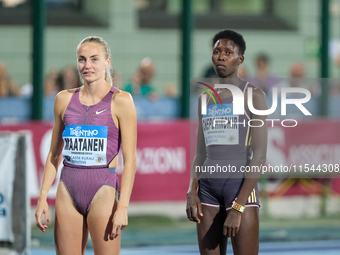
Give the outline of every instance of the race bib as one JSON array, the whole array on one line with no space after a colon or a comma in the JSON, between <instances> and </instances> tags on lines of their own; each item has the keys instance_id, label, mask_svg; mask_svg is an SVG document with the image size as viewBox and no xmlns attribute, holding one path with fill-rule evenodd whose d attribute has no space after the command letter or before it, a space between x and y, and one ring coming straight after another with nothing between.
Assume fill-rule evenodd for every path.
<instances>
[{"instance_id":1,"label":"race bib","mask_svg":"<svg viewBox=\"0 0 340 255\"><path fill-rule=\"evenodd\" d=\"M243 125L239 121L239 115L233 115L233 104L223 104L221 105L211 105L207 107L207 114L202 116L202 122L205 140L206 146L213 145L238 145L239 141L239 125Z\"/></svg>"},{"instance_id":2,"label":"race bib","mask_svg":"<svg viewBox=\"0 0 340 255\"><path fill-rule=\"evenodd\" d=\"M67 125L62 135L64 142L64 146L62 154L65 160L69 163L74 165L85 166L93 166L106 165L107 163L106 155L107 147L107 136L108 130L107 126L83 125Z\"/></svg>"}]
</instances>

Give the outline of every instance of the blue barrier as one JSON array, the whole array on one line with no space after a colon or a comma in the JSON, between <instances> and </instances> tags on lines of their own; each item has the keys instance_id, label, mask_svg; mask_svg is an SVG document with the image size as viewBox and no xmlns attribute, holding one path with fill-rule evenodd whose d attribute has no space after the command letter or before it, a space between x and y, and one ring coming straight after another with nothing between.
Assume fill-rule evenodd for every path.
<instances>
[{"instance_id":1,"label":"blue barrier","mask_svg":"<svg viewBox=\"0 0 340 255\"><path fill-rule=\"evenodd\" d=\"M8 97L10 98L0 98L0 121L3 122L10 123L15 122L26 121L30 120L31 107L30 103L30 99L24 98L14 98Z\"/></svg>"},{"instance_id":2,"label":"blue barrier","mask_svg":"<svg viewBox=\"0 0 340 255\"><path fill-rule=\"evenodd\" d=\"M166 120L179 118L181 106L180 105L180 99L178 98L161 97L155 101L144 97L134 97L138 120ZM24 98L14 98L11 97L7 98L0 98L0 123L10 123L26 121L30 121L31 111L31 104L30 99ZM45 97L43 103L43 121L53 121L53 113L54 97ZM331 96L329 102L329 117L334 118L340 118L340 96ZM307 110L311 113L313 117L317 117L319 110L319 98L311 98L309 102L303 104ZM294 105L287 105L287 115L283 118L310 118L310 116L306 116ZM191 98L191 108L190 110L192 118L197 118L197 98ZM267 118L282 118L281 113L281 100L279 99L276 111ZM268 108L270 108L272 104L272 100L268 96L267 101Z\"/></svg>"},{"instance_id":3,"label":"blue barrier","mask_svg":"<svg viewBox=\"0 0 340 255\"><path fill-rule=\"evenodd\" d=\"M150 100L144 97L134 97L134 102L136 107L137 115L138 120L156 120L175 119L179 117L180 113L180 100L176 98L161 97L157 100ZM6 98L0 98L0 122L5 123L12 123L26 121L30 121L31 111L31 104L30 99L24 98L17 98L10 97ZM53 121L53 113L54 101L55 97L45 97L43 101L43 121Z\"/></svg>"}]
</instances>

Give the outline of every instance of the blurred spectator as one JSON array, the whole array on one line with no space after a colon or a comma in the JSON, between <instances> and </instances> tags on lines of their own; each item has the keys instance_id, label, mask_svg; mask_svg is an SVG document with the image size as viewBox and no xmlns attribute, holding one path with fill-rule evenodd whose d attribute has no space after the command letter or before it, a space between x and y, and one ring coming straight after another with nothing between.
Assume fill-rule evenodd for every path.
<instances>
[{"instance_id":1,"label":"blurred spectator","mask_svg":"<svg viewBox=\"0 0 340 255\"><path fill-rule=\"evenodd\" d=\"M117 73L119 72L113 71L112 72L112 76L113 86L117 88L121 89L122 86L121 81L121 74Z\"/></svg>"},{"instance_id":2,"label":"blurred spectator","mask_svg":"<svg viewBox=\"0 0 340 255\"><path fill-rule=\"evenodd\" d=\"M56 96L58 92L62 90L63 86L61 78L61 74L59 70L53 67L44 79L44 89L43 87L44 92L44 96ZM33 88L31 83L26 83L28 84L24 84L20 89L20 92L21 96L30 98L31 97L32 97L33 92Z\"/></svg>"},{"instance_id":3,"label":"blurred spectator","mask_svg":"<svg viewBox=\"0 0 340 255\"><path fill-rule=\"evenodd\" d=\"M166 85L165 90L165 96L170 97L176 97L177 95L177 91L175 85L171 84L167 84L169 85Z\"/></svg>"},{"instance_id":4,"label":"blurred spectator","mask_svg":"<svg viewBox=\"0 0 340 255\"><path fill-rule=\"evenodd\" d=\"M264 91L266 93L271 90L272 87L279 82L279 77L270 73L269 66L269 60L268 56L264 54L261 54L257 56L256 61L256 76L249 79L249 82L254 85L258 87Z\"/></svg>"},{"instance_id":5,"label":"blurred spectator","mask_svg":"<svg viewBox=\"0 0 340 255\"><path fill-rule=\"evenodd\" d=\"M338 83L334 84L332 84L330 91L330 95L333 96L339 96L340 94L340 84Z\"/></svg>"},{"instance_id":6,"label":"blurred spectator","mask_svg":"<svg viewBox=\"0 0 340 255\"><path fill-rule=\"evenodd\" d=\"M238 75L241 79L245 80L249 80L249 79L246 68L243 66L239 66L238 71Z\"/></svg>"},{"instance_id":7,"label":"blurred spectator","mask_svg":"<svg viewBox=\"0 0 340 255\"><path fill-rule=\"evenodd\" d=\"M296 62L291 65L289 73L289 79L285 79L275 85L275 87L299 87L308 89L311 93L312 96L318 96L320 93L320 89L318 85L314 82L310 84L311 79L310 81L305 78L305 68L303 64L299 62Z\"/></svg>"},{"instance_id":8,"label":"blurred spectator","mask_svg":"<svg viewBox=\"0 0 340 255\"><path fill-rule=\"evenodd\" d=\"M333 85L332 83L330 90L330 94L333 96L337 96L340 95L340 85L338 81L338 79L335 80L337 81L333 81ZM340 52L339 50L335 58L335 63L340 69Z\"/></svg>"},{"instance_id":9,"label":"blurred spectator","mask_svg":"<svg viewBox=\"0 0 340 255\"><path fill-rule=\"evenodd\" d=\"M7 97L16 96L16 97L20 96L20 89L17 85L10 77L7 72L7 69L5 65L4 64L0 64L0 97Z\"/></svg>"},{"instance_id":10,"label":"blurred spectator","mask_svg":"<svg viewBox=\"0 0 340 255\"><path fill-rule=\"evenodd\" d=\"M154 73L154 65L152 60L148 57L141 59L141 61L139 67L136 73L133 75L132 80L130 83L126 84L124 90L130 93L134 96L146 96L153 100L155 100L157 97L151 84L151 81L153 77Z\"/></svg>"},{"instance_id":11,"label":"blurred spectator","mask_svg":"<svg viewBox=\"0 0 340 255\"><path fill-rule=\"evenodd\" d=\"M44 79L44 96L56 96L56 94L62 90L76 88L81 86L80 76L79 76L77 68L71 66L67 66L61 73L57 68L52 68ZM21 95L25 97L31 97L33 92L32 84L26 84L21 87Z\"/></svg>"},{"instance_id":12,"label":"blurred spectator","mask_svg":"<svg viewBox=\"0 0 340 255\"><path fill-rule=\"evenodd\" d=\"M335 96L339 96L340 94L340 82L339 84L338 79L335 79L331 85L330 91L330 95ZM338 51L338 52L334 60L335 60L335 64L340 68L340 51Z\"/></svg>"},{"instance_id":13,"label":"blurred spectator","mask_svg":"<svg viewBox=\"0 0 340 255\"><path fill-rule=\"evenodd\" d=\"M45 78L44 81L44 96L56 96L57 93L62 90L62 85L58 79L60 75L60 73L57 68L53 68L50 72Z\"/></svg>"},{"instance_id":14,"label":"blurred spectator","mask_svg":"<svg viewBox=\"0 0 340 255\"><path fill-rule=\"evenodd\" d=\"M27 83L23 85L20 88L20 94L22 97L26 97L28 98L32 97L33 92L33 88L31 83Z\"/></svg>"},{"instance_id":15,"label":"blurred spectator","mask_svg":"<svg viewBox=\"0 0 340 255\"><path fill-rule=\"evenodd\" d=\"M80 77L77 68L72 66L69 66L65 68L64 69L59 75L58 79L58 83L61 84L62 89L71 89L80 87L81 85Z\"/></svg>"},{"instance_id":16,"label":"blurred spectator","mask_svg":"<svg viewBox=\"0 0 340 255\"><path fill-rule=\"evenodd\" d=\"M340 50L339 53L337 55L335 59L335 63L340 67Z\"/></svg>"}]
</instances>

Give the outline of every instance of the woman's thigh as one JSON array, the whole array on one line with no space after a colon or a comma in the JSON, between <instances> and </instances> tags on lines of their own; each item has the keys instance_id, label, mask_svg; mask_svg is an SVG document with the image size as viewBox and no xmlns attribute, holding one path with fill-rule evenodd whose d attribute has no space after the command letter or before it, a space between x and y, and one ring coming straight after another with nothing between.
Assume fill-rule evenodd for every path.
<instances>
[{"instance_id":1,"label":"woman's thigh","mask_svg":"<svg viewBox=\"0 0 340 255\"><path fill-rule=\"evenodd\" d=\"M117 203L116 198L116 189L112 187L107 185L103 185L97 192L93 199L88 213L87 222L89 230L93 244L94 251L96 255L106 255L111 254L113 255L120 254L120 247L121 239L120 235L112 241L109 237L111 233L113 225L112 221L114 213L115 212Z\"/></svg>"},{"instance_id":2,"label":"woman's thigh","mask_svg":"<svg viewBox=\"0 0 340 255\"><path fill-rule=\"evenodd\" d=\"M60 182L58 186L56 197L56 201L55 232L55 237L56 253L59 255L71 255L84 254L88 236L88 231L86 222L84 216L79 213L74 206L73 201L64 183Z\"/></svg>"},{"instance_id":3,"label":"woman's thigh","mask_svg":"<svg viewBox=\"0 0 340 255\"><path fill-rule=\"evenodd\" d=\"M241 219L240 228L238 233L235 237L230 240L232 240L233 250L235 255L257 255L259 251L259 228L258 207L247 207Z\"/></svg>"},{"instance_id":4,"label":"woman's thigh","mask_svg":"<svg viewBox=\"0 0 340 255\"><path fill-rule=\"evenodd\" d=\"M226 216L226 212L224 207L217 207L202 205L202 209L203 217L199 216L201 222L197 224L197 231L199 247L201 255L222 255L226 254L227 242L227 237L223 233L223 226Z\"/></svg>"}]
</instances>

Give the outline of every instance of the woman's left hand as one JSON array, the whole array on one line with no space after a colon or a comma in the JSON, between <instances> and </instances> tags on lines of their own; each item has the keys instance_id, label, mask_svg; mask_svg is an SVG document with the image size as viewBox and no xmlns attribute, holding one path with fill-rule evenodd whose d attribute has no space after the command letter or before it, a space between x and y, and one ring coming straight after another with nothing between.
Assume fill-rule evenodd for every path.
<instances>
[{"instance_id":1,"label":"woman's left hand","mask_svg":"<svg viewBox=\"0 0 340 255\"><path fill-rule=\"evenodd\" d=\"M228 213L228 214L224 223L223 230L223 234L228 236L229 237L233 237L238 233L240 226L242 213L235 210L236 209L231 209Z\"/></svg>"},{"instance_id":2,"label":"woman's left hand","mask_svg":"<svg viewBox=\"0 0 340 255\"><path fill-rule=\"evenodd\" d=\"M110 235L110 239L112 240L119 236L121 234L121 230L123 230L128 224L127 208L120 208L118 207L113 217L113 224L112 231Z\"/></svg>"}]
</instances>

